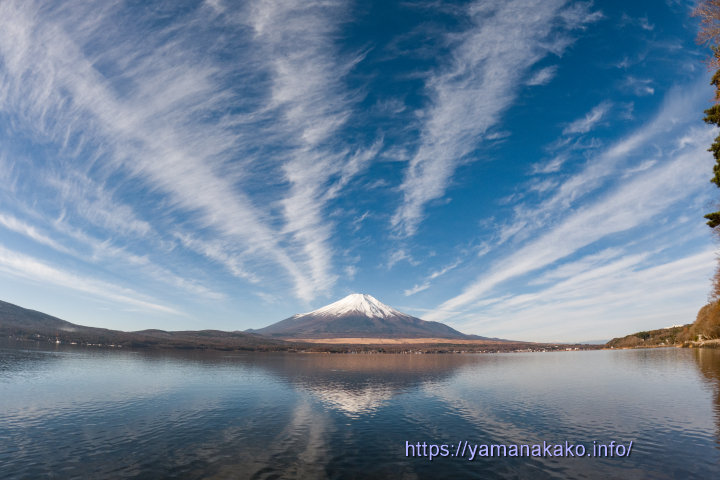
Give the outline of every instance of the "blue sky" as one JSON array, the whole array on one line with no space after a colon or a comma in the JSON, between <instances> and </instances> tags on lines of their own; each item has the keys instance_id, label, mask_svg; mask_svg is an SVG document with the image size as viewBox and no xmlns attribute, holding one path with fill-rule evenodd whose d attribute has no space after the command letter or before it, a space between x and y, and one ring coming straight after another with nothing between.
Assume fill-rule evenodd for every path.
<instances>
[{"instance_id":1,"label":"blue sky","mask_svg":"<svg viewBox=\"0 0 720 480\"><path fill-rule=\"evenodd\" d=\"M691 322L707 298L717 248L702 216L714 208L718 193L709 181L713 160L707 149L716 133L701 120L713 94L705 64L706 49L694 43L698 22L689 16L693 4L678 1L578 2L559 0L490 2L212 1L136 2L5 0L0 9L0 299L87 325L127 330L151 329L254 329L361 291L401 310L475 334L536 341L578 341L609 338L640 330Z\"/></svg>"}]
</instances>

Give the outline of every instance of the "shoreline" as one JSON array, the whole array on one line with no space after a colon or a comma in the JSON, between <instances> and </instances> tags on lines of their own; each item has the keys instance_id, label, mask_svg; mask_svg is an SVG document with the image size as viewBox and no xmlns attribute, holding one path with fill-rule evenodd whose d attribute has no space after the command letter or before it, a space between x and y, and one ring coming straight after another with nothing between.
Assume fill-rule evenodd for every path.
<instances>
[{"instance_id":1,"label":"shoreline","mask_svg":"<svg viewBox=\"0 0 720 480\"><path fill-rule=\"evenodd\" d=\"M602 350L606 348L602 345L568 344L557 343L545 344L524 342L490 343L483 343L479 340L473 340L473 344L445 343L352 344L295 343L268 345L228 345L183 343L169 344L138 345L90 343L67 341L59 341L49 337L37 338L29 338L22 336L3 336L1 341L16 343L22 342L39 346L54 346L64 348L76 347L97 349L131 351L160 351L171 352L184 351L207 352L280 353L326 354L472 354L495 353L534 353L568 351Z\"/></svg>"}]
</instances>

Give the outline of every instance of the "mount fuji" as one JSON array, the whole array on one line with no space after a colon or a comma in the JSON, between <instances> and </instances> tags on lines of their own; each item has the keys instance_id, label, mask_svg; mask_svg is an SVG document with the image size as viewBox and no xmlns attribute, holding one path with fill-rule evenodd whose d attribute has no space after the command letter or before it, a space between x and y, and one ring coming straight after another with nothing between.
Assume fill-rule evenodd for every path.
<instances>
[{"instance_id":1,"label":"mount fuji","mask_svg":"<svg viewBox=\"0 0 720 480\"><path fill-rule=\"evenodd\" d=\"M352 294L338 301L308 313L298 314L261 329L247 331L271 337L292 339L335 338L350 338L354 337L375 338L432 338L455 339L479 339L484 338L471 335L466 335L442 323L423 320L401 312L379 301L370 295L364 294Z\"/></svg>"}]
</instances>

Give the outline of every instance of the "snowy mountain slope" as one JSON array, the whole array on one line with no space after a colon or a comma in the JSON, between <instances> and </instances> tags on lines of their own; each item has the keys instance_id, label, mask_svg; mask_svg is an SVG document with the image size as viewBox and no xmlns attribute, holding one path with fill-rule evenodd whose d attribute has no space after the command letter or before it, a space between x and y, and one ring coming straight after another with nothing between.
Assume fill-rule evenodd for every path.
<instances>
[{"instance_id":1,"label":"snowy mountain slope","mask_svg":"<svg viewBox=\"0 0 720 480\"><path fill-rule=\"evenodd\" d=\"M382 303L372 296L364 294L352 294L338 301L308 313L298 314L264 328L251 332L274 337L287 338L342 338L349 337L390 338L480 338L466 335L442 323L425 321L399 311Z\"/></svg>"},{"instance_id":2,"label":"snowy mountain slope","mask_svg":"<svg viewBox=\"0 0 720 480\"><path fill-rule=\"evenodd\" d=\"M369 317L384 318L388 318L394 316L408 316L382 303L370 295L364 294L352 294L338 301L316 310L305 314L301 314L296 316L310 315L321 316L339 316L353 313L358 314L362 314Z\"/></svg>"}]
</instances>

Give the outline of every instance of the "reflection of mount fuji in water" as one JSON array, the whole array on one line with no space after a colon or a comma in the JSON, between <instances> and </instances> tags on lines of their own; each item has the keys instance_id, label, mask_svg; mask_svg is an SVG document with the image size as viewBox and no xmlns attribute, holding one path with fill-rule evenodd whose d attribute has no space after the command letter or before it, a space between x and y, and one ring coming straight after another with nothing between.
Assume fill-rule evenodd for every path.
<instances>
[{"instance_id":1,"label":"reflection of mount fuji in water","mask_svg":"<svg viewBox=\"0 0 720 480\"><path fill-rule=\"evenodd\" d=\"M445 355L349 355L312 354L310 355L273 355L271 360L267 355L257 366L309 393L326 406L352 416L369 413L378 409L395 396L419 387L443 383L466 367L475 366L492 360L475 356Z\"/></svg>"},{"instance_id":2,"label":"reflection of mount fuji in water","mask_svg":"<svg viewBox=\"0 0 720 480\"><path fill-rule=\"evenodd\" d=\"M404 313L382 303L372 296L364 294L352 294L336 302L311 312L296 315L261 329L248 331L271 337L288 339L383 338L389 339L404 338L474 339L479 340L485 338L476 336L466 335L442 323L423 320Z\"/></svg>"}]
</instances>

